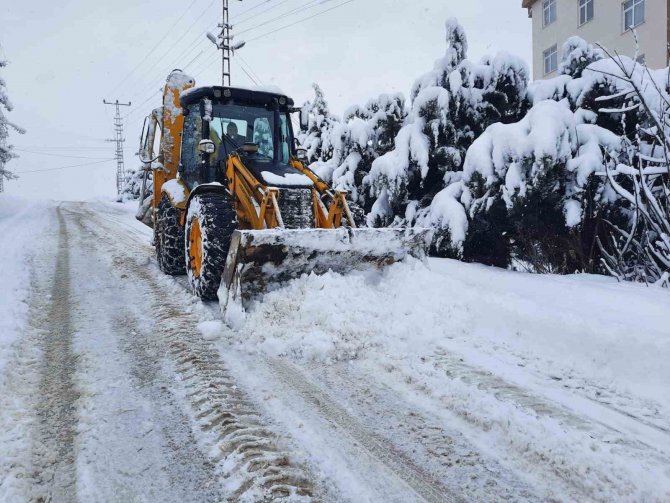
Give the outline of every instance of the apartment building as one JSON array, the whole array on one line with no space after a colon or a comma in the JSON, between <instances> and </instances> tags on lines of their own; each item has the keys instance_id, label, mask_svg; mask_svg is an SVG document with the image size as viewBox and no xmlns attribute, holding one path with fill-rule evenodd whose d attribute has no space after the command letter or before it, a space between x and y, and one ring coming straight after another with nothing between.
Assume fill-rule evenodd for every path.
<instances>
[{"instance_id":1,"label":"apartment building","mask_svg":"<svg viewBox=\"0 0 670 503\"><path fill-rule=\"evenodd\" d=\"M609 50L633 57L635 53L635 41L631 31L633 27L637 34L640 48L638 60L647 64L651 68L660 68L668 65L668 46L670 42L670 26L667 18L670 13L670 0L522 0L522 6L527 9L533 25L533 72L536 79L555 77L561 58L561 47L569 37L577 35L591 43L600 43Z\"/></svg>"}]
</instances>

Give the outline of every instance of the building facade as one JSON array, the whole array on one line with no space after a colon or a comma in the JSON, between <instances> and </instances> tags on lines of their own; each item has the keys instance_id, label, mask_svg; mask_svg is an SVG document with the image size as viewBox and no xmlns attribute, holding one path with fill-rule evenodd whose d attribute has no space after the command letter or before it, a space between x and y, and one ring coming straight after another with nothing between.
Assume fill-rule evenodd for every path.
<instances>
[{"instance_id":1,"label":"building facade","mask_svg":"<svg viewBox=\"0 0 670 503\"><path fill-rule=\"evenodd\" d=\"M667 18L670 13L670 0L522 0L522 6L527 9L533 25L533 71L535 79L549 78L555 76L561 60L562 46L568 38L576 35L594 44L599 43L610 51L634 58L636 48L635 39L630 29L634 27L639 43L638 60L645 63L651 68L661 68L668 65L668 48L670 41L670 26Z\"/></svg>"}]
</instances>

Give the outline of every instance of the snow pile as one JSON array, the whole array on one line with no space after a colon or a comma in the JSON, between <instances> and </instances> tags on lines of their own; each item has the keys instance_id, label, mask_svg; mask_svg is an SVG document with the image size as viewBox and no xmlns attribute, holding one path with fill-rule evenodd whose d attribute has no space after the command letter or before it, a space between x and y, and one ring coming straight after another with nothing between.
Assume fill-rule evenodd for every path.
<instances>
[{"instance_id":1,"label":"snow pile","mask_svg":"<svg viewBox=\"0 0 670 503\"><path fill-rule=\"evenodd\" d=\"M664 319L670 297L663 291L592 275L540 276L502 270L445 259L429 259L428 267L415 259L391 266L381 273L373 272L342 276L334 273L304 276L281 290L270 293L250 312L243 330L236 337L249 351L261 351L273 356L286 355L299 360L315 359L326 362L359 357L375 359L383 355L409 360L428 354L440 347L456 351L481 347L505 346L507 352L526 355L547 366L545 372L568 372L656 401L670 420L670 367L666 364L670 349L670 331Z\"/></svg>"}]
</instances>

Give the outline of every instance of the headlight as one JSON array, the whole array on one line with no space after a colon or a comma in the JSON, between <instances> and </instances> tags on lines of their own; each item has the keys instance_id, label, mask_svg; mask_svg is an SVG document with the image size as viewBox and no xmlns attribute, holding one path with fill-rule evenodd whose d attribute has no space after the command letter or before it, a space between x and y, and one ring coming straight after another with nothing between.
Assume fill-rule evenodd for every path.
<instances>
[{"instance_id":1,"label":"headlight","mask_svg":"<svg viewBox=\"0 0 670 503\"><path fill-rule=\"evenodd\" d=\"M211 154L215 152L216 148L215 144L210 140L201 140L198 146L198 150L202 153L204 153Z\"/></svg>"}]
</instances>

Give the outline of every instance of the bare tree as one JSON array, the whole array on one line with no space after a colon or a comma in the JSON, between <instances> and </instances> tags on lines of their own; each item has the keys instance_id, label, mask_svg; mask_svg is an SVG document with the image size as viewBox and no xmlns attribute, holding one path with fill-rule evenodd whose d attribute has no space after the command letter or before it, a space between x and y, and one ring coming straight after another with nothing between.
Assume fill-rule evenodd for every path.
<instances>
[{"instance_id":1,"label":"bare tree","mask_svg":"<svg viewBox=\"0 0 670 503\"><path fill-rule=\"evenodd\" d=\"M625 210L629 214L628 223L625 227L608 222L611 232L609 242L599 242L604 267L616 278L657 284L666 287L670 285L670 71L666 70L652 73L647 67L603 49L616 65L616 71L611 73L600 71L616 81L620 91L613 95L599 98L600 103L617 102L616 108L601 108L598 113L613 114L620 118L626 132L622 137L622 153L620 158L613 160L606 151L605 174L612 188L621 199ZM659 81L659 75L663 75L663 82Z\"/></svg>"}]
</instances>

